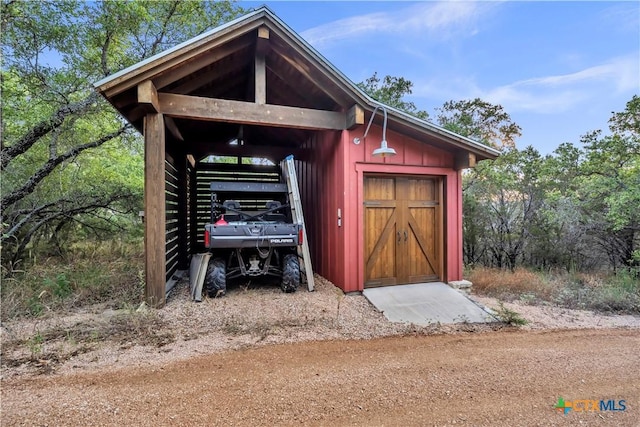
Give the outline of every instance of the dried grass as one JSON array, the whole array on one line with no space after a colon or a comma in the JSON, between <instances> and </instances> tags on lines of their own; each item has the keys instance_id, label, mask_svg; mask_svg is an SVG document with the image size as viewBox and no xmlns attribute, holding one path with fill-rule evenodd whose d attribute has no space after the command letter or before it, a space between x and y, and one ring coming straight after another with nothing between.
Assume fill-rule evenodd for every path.
<instances>
[{"instance_id":1,"label":"dried grass","mask_svg":"<svg viewBox=\"0 0 640 427\"><path fill-rule=\"evenodd\" d=\"M471 271L469 275L469 279L473 284L474 292L483 295L503 298L509 300L519 298L523 295L527 295L534 299L549 299L553 291L553 284L540 274L525 269L519 268L512 272L499 269L479 267Z\"/></svg>"},{"instance_id":2,"label":"dried grass","mask_svg":"<svg viewBox=\"0 0 640 427\"><path fill-rule=\"evenodd\" d=\"M142 274L143 268L143 251L139 242L119 243L108 242L102 244L96 243L90 247L85 245L72 248L64 257L35 258L21 271L3 269L1 293L3 303L1 317L3 321L18 318L39 317L52 313L68 310L93 304L103 303L112 308L122 308L128 305L136 305L141 301L144 285Z\"/></svg>"},{"instance_id":3,"label":"dried grass","mask_svg":"<svg viewBox=\"0 0 640 427\"><path fill-rule=\"evenodd\" d=\"M517 269L513 272L498 269L484 268L477 268L466 274L472 283L475 294L497 298L508 301L518 300L527 304L550 304L567 308L589 310L612 313L631 314L640 314L640 282L633 272L623 272L616 275L601 273L553 273L545 274L523 269Z\"/></svg>"},{"instance_id":4,"label":"dried grass","mask_svg":"<svg viewBox=\"0 0 640 427\"><path fill-rule=\"evenodd\" d=\"M1 351L2 366L12 367L26 365L34 367L43 373L48 373L59 364L81 354L93 351L98 347L110 343L117 345L121 349L126 349L136 345L155 347L159 348L172 343L176 340L176 336L156 310L141 309L137 310L127 309L113 312L109 315L95 316L68 324L37 325L31 333L18 333L13 337L3 339Z\"/></svg>"}]
</instances>

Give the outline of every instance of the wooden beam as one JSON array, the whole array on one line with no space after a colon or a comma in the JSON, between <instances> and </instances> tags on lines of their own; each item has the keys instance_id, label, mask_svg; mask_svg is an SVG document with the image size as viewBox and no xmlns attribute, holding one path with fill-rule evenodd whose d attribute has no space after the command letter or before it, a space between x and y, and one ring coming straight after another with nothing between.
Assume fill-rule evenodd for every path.
<instances>
[{"instance_id":1,"label":"wooden beam","mask_svg":"<svg viewBox=\"0 0 640 427\"><path fill-rule=\"evenodd\" d=\"M222 81L225 87L233 88L240 82L242 82L247 79L246 72L248 65L243 63L233 67L222 64L214 70L211 70L188 80L178 86L172 88L171 93L190 94L202 87L218 80Z\"/></svg>"},{"instance_id":2,"label":"wooden beam","mask_svg":"<svg viewBox=\"0 0 640 427\"><path fill-rule=\"evenodd\" d=\"M293 58L290 52L276 43L272 43L271 48L285 61L292 67L322 91L329 97L339 104L343 104L346 98L346 94L340 89L335 87L331 79L330 79L319 70L315 65L311 65L307 62L302 62L297 58Z\"/></svg>"},{"instance_id":3,"label":"wooden beam","mask_svg":"<svg viewBox=\"0 0 640 427\"><path fill-rule=\"evenodd\" d=\"M258 27L258 29L257 34L259 39L264 39L268 40L270 37L270 32L269 28L263 25L263 26Z\"/></svg>"},{"instance_id":4,"label":"wooden beam","mask_svg":"<svg viewBox=\"0 0 640 427\"><path fill-rule=\"evenodd\" d=\"M168 70L154 79L157 88L161 89L174 82L192 74L239 51L248 47L252 44L250 39L246 39L241 42L232 42L225 46L220 47L214 50L213 49L200 56L185 63L179 64L178 68Z\"/></svg>"},{"instance_id":5,"label":"wooden beam","mask_svg":"<svg viewBox=\"0 0 640 427\"><path fill-rule=\"evenodd\" d=\"M147 80L140 83L137 87L137 99L138 105L142 107L145 112L150 113L158 113L160 110L157 91L152 81L151 80Z\"/></svg>"},{"instance_id":6,"label":"wooden beam","mask_svg":"<svg viewBox=\"0 0 640 427\"><path fill-rule=\"evenodd\" d=\"M109 98L130 88L145 80L153 78L157 89L161 89L167 85L187 75L192 74L193 70L188 70L186 64L195 66L198 60L204 61L194 69L201 68L209 63L215 62L219 52L218 47L225 46L227 54L231 54L241 48L241 45L235 45L234 41L239 39L237 34L233 29L222 35L215 33L183 48L166 55L162 55L155 60L147 63L143 66L122 75L102 85L98 89L105 97ZM241 28L242 34L258 27L261 23L256 22ZM254 42L249 38L241 38L248 46Z\"/></svg>"},{"instance_id":7,"label":"wooden beam","mask_svg":"<svg viewBox=\"0 0 640 427\"><path fill-rule=\"evenodd\" d=\"M191 154L187 154L186 156L187 160L193 169L194 167L195 169L196 162L194 156Z\"/></svg>"},{"instance_id":8,"label":"wooden beam","mask_svg":"<svg viewBox=\"0 0 640 427\"><path fill-rule=\"evenodd\" d=\"M254 101L258 104L266 104L266 62L265 57L268 49L270 33L269 28L265 26L262 26L257 28L257 38L255 51L254 70L254 79L253 83L254 91Z\"/></svg>"},{"instance_id":9,"label":"wooden beam","mask_svg":"<svg viewBox=\"0 0 640 427\"><path fill-rule=\"evenodd\" d=\"M196 155L200 158L210 155L232 156L245 157L261 157L278 160L281 160L289 155L293 155L297 159L309 159L311 151L309 149L275 146L232 146L228 144L215 144L208 142L190 142L188 150Z\"/></svg>"},{"instance_id":10,"label":"wooden beam","mask_svg":"<svg viewBox=\"0 0 640 427\"><path fill-rule=\"evenodd\" d=\"M476 155L473 153L465 151L461 151L456 153L455 160L455 169L458 170L469 168L474 168L476 165Z\"/></svg>"},{"instance_id":11,"label":"wooden beam","mask_svg":"<svg viewBox=\"0 0 640 427\"><path fill-rule=\"evenodd\" d=\"M346 114L332 111L317 110L269 104L259 105L255 103L229 100L164 93L159 93L160 109L163 114L173 117L186 119L235 123L320 130L344 130L346 123Z\"/></svg>"},{"instance_id":12,"label":"wooden beam","mask_svg":"<svg viewBox=\"0 0 640 427\"><path fill-rule=\"evenodd\" d=\"M260 26L257 31L256 52L265 55L268 51L270 47L269 38L270 40L270 32L269 28L265 26Z\"/></svg>"},{"instance_id":13,"label":"wooden beam","mask_svg":"<svg viewBox=\"0 0 640 427\"><path fill-rule=\"evenodd\" d=\"M365 116L363 108L357 104L355 104L347 111L346 120L346 128L350 130L354 128L359 125L363 125L365 121Z\"/></svg>"},{"instance_id":14,"label":"wooden beam","mask_svg":"<svg viewBox=\"0 0 640 427\"><path fill-rule=\"evenodd\" d=\"M280 80L280 82L275 81L275 85L281 84L289 87L285 93L271 93L270 97L272 100L281 99L286 99L288 104L299 105L304 105L304 103L309 101L309 96L308 92L304 92L304 88L299 85L291 85L291 76L284 75L279 68L271 66L267 66L270 76L274 79Z\"/></svg>"},{"instance_id":15,"label":"wooden beam","mask_svg":"<svg viewBox=\"0 0 640 427\"><path fill-rule=\"evenodd\" d=\"M266 104L266 67L265 56L263 52L256 51L255 59L254 78L255 98L254 96L255 103L262 105Z\"/></svg>"},{"instance_id":16,"label":"wooden beam","mask_svg":"<svg viewBox=\"0 0 640 427\"><path fill-rule=\"evenodd\" d=\"M165 183L165 128L162 114L147 114L144 121L145 157L145 189L144 193L145 211L145 262L146 280L145 295L147 303L153 307L162 307L165 303L166 267L165 260L166 241L165 234L166 230Z\"/></svg>"},{"instance_id":17,"label":"wooden beam","mask_svg":"<svg viewBox=\"0 0 640 427\"><path fill-rule=\"evenodd\" d=\"M167 127L167 128L174 137L178 140L184 143L184 139L181 133L174 120L170 117L165 117L165 123Z\"/></svg>"}]
</instances>

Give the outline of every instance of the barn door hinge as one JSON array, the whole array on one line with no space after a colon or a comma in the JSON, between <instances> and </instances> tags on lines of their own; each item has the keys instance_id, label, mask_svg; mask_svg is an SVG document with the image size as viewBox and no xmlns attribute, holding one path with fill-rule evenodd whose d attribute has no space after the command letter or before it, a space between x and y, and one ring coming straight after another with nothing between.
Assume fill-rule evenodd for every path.
<instances>
[{"instance_id":1,"label":"barn door hinge","mask_svg":"<svg viewBox=\"0 0 640 427\"><path fill-rule=\"evenodd\" d=\"M364 204L364 206L377 206L381 205L381 202L375 201L365 201Z\"/></svg>"}]
</instances>

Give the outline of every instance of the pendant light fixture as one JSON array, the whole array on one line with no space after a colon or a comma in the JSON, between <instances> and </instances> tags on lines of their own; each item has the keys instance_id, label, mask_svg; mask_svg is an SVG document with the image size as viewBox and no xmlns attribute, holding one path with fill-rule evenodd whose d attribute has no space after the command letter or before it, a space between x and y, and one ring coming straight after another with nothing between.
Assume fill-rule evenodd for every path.
<instances>
[{"instance_id":1,"label":"pendant light fixture","mask_svg":"<svg viewBox=\"0 0 640 427\"><path fill-rule=\"evenodd\" d=\"M362 139L366 138L374 117L378 109L382 110L384 115L383 122L382 136L382 140L379 148L375 149L372 154L373 156L384 157L396 155L396 150L388 146L386 138L387 116L387 111L384 106L379 104L375 108L372 113L371 117L364 134ZM353 142L357 145L361 142L360 138L354 138Z\"/></svg>"}]
</instances>

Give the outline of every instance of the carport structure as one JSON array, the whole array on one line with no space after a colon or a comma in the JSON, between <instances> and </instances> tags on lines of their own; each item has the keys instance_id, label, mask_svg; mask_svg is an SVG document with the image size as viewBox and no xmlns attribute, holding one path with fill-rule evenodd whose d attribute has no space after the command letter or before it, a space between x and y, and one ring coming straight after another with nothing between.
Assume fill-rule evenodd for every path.
<instances>
[{"instance_id":1,"label":"carport structure","mask_svg":"<svg viewBox=\"0 0 640 427\"><path fill-rule=\"evenodd\" d=\"M375 286L436 280L448 281L462 279L462 207L461 170L498 155L497 151L387 106L388 121L376 113L366 139L363 135L366 124L379 106L268 9L264 7L121 71L95 84L96 88L145 138L145 260L147 302L154 306L164 305L166 289L176 272L187 269L191 255L202 250L202 230L208 218L208 181L212 179L280 179L278 166L252 165L241 159L255 157L270 159L276 165L287 155L294 154L314 269L347 292ZM374 157L371 152L379 146L384 129L390 145L399 153L392 157ZM202 162L211 155L237 158L235 165Z\"/></svg>"}]
</instances>

